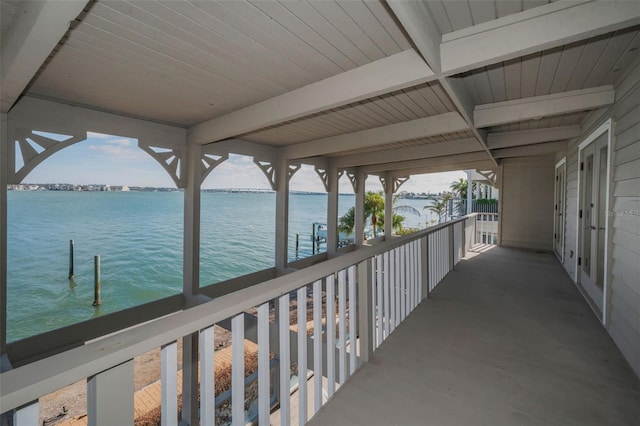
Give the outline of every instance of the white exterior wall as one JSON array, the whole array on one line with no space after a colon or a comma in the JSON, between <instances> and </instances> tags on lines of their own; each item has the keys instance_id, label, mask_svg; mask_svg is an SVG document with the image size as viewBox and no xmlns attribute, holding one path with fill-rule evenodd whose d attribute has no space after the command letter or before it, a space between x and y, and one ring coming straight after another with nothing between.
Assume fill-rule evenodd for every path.
<instances>
[{"instance_id":1,"label":"white exterior wall","mask_svg":"<svg viewBox=\"0 0 640 426\"><path fill-rule=\"evenodd\" d=\"M545 156L523 157L503 159L502 170L500 208L500 245L536 249L552 250L553 239L554 168L555 164L554 156Z\"/></svg>"},{"instance_id":2,"label":"white exterior wall","mask_svg":"<svg viewBox=\"0 0 640 426\"><path fill-rule=\"evenodd\" d=\"M610 219L608 255L609 267L608 313L605 327L636 373L640 376L640 66L637 66L616 88L616 102L611 107L594 112L583 124L582 136L571 143L567 153L567 176L565 245L565 258L564 267L575 282L576 276L575 267L577 221L578 167L578 145L609 118L613 118L612 162L612 184L610 188L610 211L614 212Z\"/></svg>"}]
</instances>

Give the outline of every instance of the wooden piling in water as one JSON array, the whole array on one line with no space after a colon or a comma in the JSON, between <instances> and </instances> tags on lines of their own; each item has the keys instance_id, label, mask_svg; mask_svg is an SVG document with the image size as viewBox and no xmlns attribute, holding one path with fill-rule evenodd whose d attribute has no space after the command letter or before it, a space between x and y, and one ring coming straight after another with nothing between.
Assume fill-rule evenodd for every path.
<instances>
[{"instance_id":1,"label":"wooden piling in water","mask_svg":"<svg viewBox=\"0 0 640 426\"><path fill-rule=\"evenodd\" d=\"M69 247L69 270L68 279L70 280L74 278L74 240L70 240Z\"/></svg>"},{"instance_id":2,"label":"wooden piling in water","mask_svg":"<svg viewBox=\"0 0 640 426\"><path fill-rule=\"evenodd\" d=\"M96 255L94 258L94 299L93 306L97 306L101 305L101 297L100 292L101 294L100 271L100 256Z\"/></svg>"},{"instance_id":3,"label":"wooden piling in water","mask_svg":"<svg viewBox=\"0 0 640 426\"><path fill-rule=\"evenodd\" d=\"M298 259L299 255L299 233L296 233L295 253L296 259Z\"/></svg>"}]
</instances>

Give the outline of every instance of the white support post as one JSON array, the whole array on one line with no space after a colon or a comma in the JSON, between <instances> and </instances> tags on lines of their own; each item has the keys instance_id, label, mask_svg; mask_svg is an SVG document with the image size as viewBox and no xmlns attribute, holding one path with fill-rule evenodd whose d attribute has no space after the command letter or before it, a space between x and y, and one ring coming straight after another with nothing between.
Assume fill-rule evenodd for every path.
<instances>
[{"instance_id":1,"label":"white support post","mask_svg":"<svg viewBox=\"0 0 640 426\"><path fill-rule=\"evenodd\" d=\"M357 247L361 247L364 242L364 209L365 187L366 175L361 168L356 168L356 180L355 203L355 221L354 219L355 228L354 232L355 238L355 243Z\"/></svg>"},{"instance_id":2,"label":"white support post","mask_svg":"<svg viewBox=\"0 0 640 426\"><path fill-rule=\"evenodd\" d=\"M276 171L276 217L275 226L276 230L275 237L275 266L278 272L282 272L286 268L288 261L288 219L289 193L288 160L283 157L277 158Z\"/></svg>"},{"instance_id":3,"label":"white support post","mask_svg":"<svg viewBox=\"0 0 640 426\"><path fill-rule=\"evenodd\" d=\"M358 315L358 333L360 345L360 357L361 363L365 363L369 361L373 351L373 329L372 325L373 307L371 303L372 274L372 259L371 258L362 262L357 265Z\"/></svg>"},{"instance_id":4,"label":"white support post","mask_svg":"<svg viewBox=\"0 0 640 426\"><path fill-rule=\"evenodd\" d=\"M6 267L7 255L7 202L8 150L9 139L6 113L0 113L0 359L6 354L6 340L7 286L6 276L7 271Z\"/></svg>"},{"instance_id":5,"label":"white support post","mask_svg":"<svg viewBox=\"0 0 640 426\"><path fill-rule=\"evenodd\" d=\"M177 382L177 342L175 341L161 347L161 426L178 426Z\"/></svg>"},{"instance_id":6,"label":"white support post","mask_svg":"<svg viewBox=\"0 0 640 426\"><path fill-rule=\"evenodd\" d=\"M473 184L472 186L473 174L473 170L468 170L466 171L467 177L467 204L466 213L467 215L471 214L472 210L472 192Z\"/></svg>"},{"instance_id":7,"label":"white support post","mask_svg":"<svg viewBox=\"0 0 640 426\"><path fill-rule=\"evenodd\" d=\"M338 171L335 160L330 160L328 170L328 189L327 212L327 252L330 257L336 254L338 243L338 194L339 192Z\"/></svg>"},{"instance_id":8,"label":"white support post","mask_svg":"<svg viewBox=\"0 0 640 426\"><path fill-rule=\"evenodd\" d=\"M191 424L199 424L202 426L215 426L215 372L214 347L215 326L211 326L200 331L199 336L200 370L200 416L193 419ZM198 399L196 393L192 397L196 402L196 408Z\"/></svg>"},{"instance_id":9,"label":"white support post","mask_svg":"<svg viewBox=\"0 0 640 426\"><path fill-rule=\"evenodd\" d=\"M244 380L245 376L244 355L244 313L240 313L232 319L232 426L244 426L245 422L245 395ZM215 395L211 405L215 408Z\"/></svg>"},{"instance_id":10,"label":"white support post","mask_svg":"<svg viewBox=\"0 0 640 426\"><path fill-rule=\"evenodd\" d=\"M383 263L384 267L383 272L383 301L384 301L382 305L384 310L383 315L383 338L385 339L389 336L390 332L390 320L391 322L390 313L390 279L389 273L390 269L389 256L389 251L385 251L383 255Z\"/></svg>"},{"instance_id":11,"label":"white support post","mask_svg":"<svg viewBox=\"0 0 640 426\"><path fill-rule=\"evenodd\" d=\"M134 424L134 361L132 359L102 372L87 379L87 404L88 426L110 425L121 425Z\"/></svg>"},{"instance_id":12,"label":"white support post","mask_svg":"<svg viewBox=\"0 0 640 426\"><path fill-rule=\"evenodd\" d=\"M201 172L200 161L202 153L202 146L189 144L187 148L184 189L184 218L183 241L183 295L188 305L199 291L200 241L200 232ZM198 425L198 333L183 337L183 343L182 408L182 420L190 425Z\"/></svg>"}]
</instances>

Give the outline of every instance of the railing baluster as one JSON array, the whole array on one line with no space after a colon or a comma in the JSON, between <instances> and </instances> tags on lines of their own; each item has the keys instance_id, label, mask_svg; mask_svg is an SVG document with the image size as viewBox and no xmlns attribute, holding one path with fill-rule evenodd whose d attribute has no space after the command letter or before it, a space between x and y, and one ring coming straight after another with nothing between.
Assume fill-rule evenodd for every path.
<instances>
[{"instance_id":1,"label":"railing baluster","mask_svg":"<svg viewBox=\"0 0 640 426\"><path fill-rule=\"evenodd\" d=\"M335 335L336 323L335 300L335 276L332 274L326 277L326 332L327 362L328 396L331 397L335 391Z\"/></svg>"},{"instance_id":2,"label":"railing baluster","mask_svg":"<svg viewBox=\"0 0 640 426\"><path fill-rule=\"evenodd\" d=\"M134 423L134 361L131 359L123 363L90 377L87 382L87 417L89 426L114 425L125 425ZM37 423L23 423L31 425L38 424Z\"/></svg>"},{"instance_id":3,"label":"railing baluster","mask_svg":"<svg viewBox=\"0 0 640 426\"><path fill-rule=\"evenodd\" d=\"M297 314L298 330L297 334L298 352L298 387L299 424L304 425L307 420L307 406L308 402L307 393L307 309L307 286L297 289Z\"/></svg>"},{"instance_id":4,"label":"railing baluster","mask_svg":"<svg viewBox=\"0 0 640 426\"><path fill-rule=\"evenodd\" d=\"M384 339L383 334L384 329L383 326L383 281L382 277L383 267L383 260L382 255L377 255L376 258L377 273L376 274L376 291L377 295L376 314L377 338L377 343L376 347L380 346Z\"/></svg>"},{"instance_id":5,"label":"railing baluster","mask_svg":"<svg viewBox=\"0 0 640 426\"><path fill-rule=\"evenodd\" d=\"M244 402L245 398L244 379L245 375L244 356L244 313L240 313L232 319L232 426L241 426L245 424L245 413Z\"/></svg>"},{"instance_id":6,"label":"railing baluster","mask_svg":"<svg viewBox=\"0 0 640 426\"><path fill-rule=\"evenodd\" d=\"M289 313L290 302L288 293L280 297L278 301L279 305L279 316L278 320L279 334L280 379L280 410L281 424L287 426L290 424L290 374L291 370L290 361L290 333L289 324L290 320Z\"/></svg>"},{"instance_id":7,"label":"railing baluster","mask_svg":"<svg viewBox=\"0 0 640 426\"><path fill-rule=\"evenodd\" d=\"M314 331L314 410L314 414L319 410L322 405L322 395L323 391L322 384L323 380L322 365L322 280L316 280L313 285L313 309Z\"/></svg>"},{"instance_id":8,"label":"railing baluster","mask_svg":"<svg viewBox=\"0 0 640 426\"><path fill-rule=\"evenodd\" d=\"M349 366L349 375L351 375L355 372L357 365L356 366L357 358L357 311L356 288L356 284L355 273L356 267L355 265L348 268L349 301L349 345L350 349Z\"/></svg>"},{"instance_id":9,"label":"railing baluster","mask_svg":"<svg viewBox=\"0 0 640 426\"><path fill-rule=\"evenodd\" d=\"M210 327L200 330L199 337L200 371L200 424L203 426L213 426L215 423L215 393L214 348L214 332L215 324Z\"/></svg>"},{"instance_id":10,"label":"railing baluster","mask_svg":"<svg viewBox=\"0 0 640 426\"><path fill-rule=\"evenodd\" d=\"M178 422L177 397L177 342L175 341L161 347L161 426L177 426Z\"/></svg>"},{"instance_id":11,"label":"railing baluster","mask_svg":"<svg viewBox=\"0 0 640 426\"><path fill-rule=\"evenodd\" d=\"M399 262L400 268L401 296L401 320L404 321L407 312L406 305L406 290L407 286L406 279L405 253L405 245L404 245L400 247L399 246L400 264Z\"/></svg>"},{"instance_id":12,"label":"railing baluster","mask_svg":"<svg viewBox=\"0 0 640 426\"><path fill-rule=\"evenodd\" d=\"M395 264L394 251L392 250L388 252L389 258L389 267L387 271L389 277L390 295L390 299L389 303L390 307L389 323L390 329L389 333L393 332L396 326L396 291L397 283L395 279Z\"/></svg>"},{"instance_id":13,"label":"railing baluster","mask_svg":"<svg viewBox=\"0 0 640 426\"><path fill-rule=\"evenodd\" d=\"M402 294L401 290L402 286L402 283L400 279L400 271L401 267L399 249L395 247L394 251L395 277L395 292L396 296L395 298L396 306L395 311L396 315L395 320L396 326L400 324L401 320L401 300Z\"/></svg>"},{"instance_id":14,"label":"railing baluster","mask_svg":"<svg viewBox=\"0 0 640 426\"><path fill-rule=\"evenodd\" d=\"M338 305L339 331L338 335L339 343L338 342L339 350L339 383L342 385L346 380L347 365L346 348L346 271L344 269L338 272Z\"/></svg>"},{"instance_id":15,"label":"railing baluster","mask_svg":"<svg viewBox=\"0 0 640 426\"><path fill-rule=\"evenodd\" d=\"M414 311L415 305L415 267L414 248L413 244L409 242L408 246L409 250L409 257L410 265L409 263L410 273L410 312Z\"/></svg>"},{"instance_id":16,"label":"railing baluster","mask_svg":"<svg viewBox=\"0 0 640 426\"><path fill-rule=\"evenodd\" d=\"M369 277L371 281L370 291L371 293L371 307L372 337L372 347L374 351L378 347L377 332L377 266L377 259L375 256L371 258L371 271Z\"/></svg>"},{"instance_id":17,"label":"railing baluster","mask_svg":"<svg viewBox=\"0 0 640 426\"><path fill-rule=\"evenodd\" d=\"M269 323L269 304L268 302L258 306L258 411L259 409L258 418L260 424L269 424L270 418L271 401L270 388L270 366Z\"/></svg>"},{"instance_id":18,"label":"railing baluster","mask_svg":"<svg viewBox=\"0 0 640 426\"><path fill-rule=\"evenodd\" d=\"M422 289L422 285L423 269L422 258L423 254L421 244L421 239L415 241L416 253L417 282L416 284L417 290L417 304L421 303L423 295Z\"/></svg>"},{"instance_id":19,"label":"railing baluster","mask_svg":"<svg viewBox=\"0 0 640 426\"><path fill-rule=\"evenodd\" d=\"M384 292L383 297L384 301L383 310L383 323L384 327L383 338L386 339L390 333L390 298L389 265L389 253L387 250L383 255L384 268L383 273L383 290Z\"/></svg>"},{"instance_id":20,"label":"railing baluster","mask_svg":"<svg viewBox=\"0 0 640 426\"><path fill-rule=\"evenodd\" d=\"M13 418L13 426L24 426L37 425L39 422L39 401L35 401L27 405L19 408L14 411Z\"/></svg>"}]
</instances>

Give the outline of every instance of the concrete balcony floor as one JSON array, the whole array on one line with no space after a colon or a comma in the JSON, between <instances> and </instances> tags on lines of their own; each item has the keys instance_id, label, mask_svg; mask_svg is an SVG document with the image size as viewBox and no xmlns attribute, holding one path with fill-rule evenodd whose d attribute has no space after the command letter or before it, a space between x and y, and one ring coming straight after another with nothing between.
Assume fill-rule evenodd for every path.
<instances>
[{"instance_id":1,"label":"concrete balcony floor","mask_svg":"<svg viewBox=\"0 0 640 426\"><path fill-rule=\"evenodd\" d=\"M438 287L376 351L371 361L351 378L309 424L316 425L564 425L640 425L640 382L561 266L552 254L498 247L494 247L481 253L473 253L457 265Z\"/></svg>"}]
</instances>

